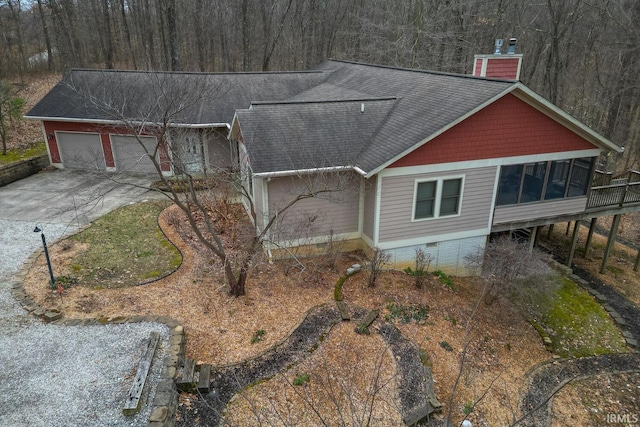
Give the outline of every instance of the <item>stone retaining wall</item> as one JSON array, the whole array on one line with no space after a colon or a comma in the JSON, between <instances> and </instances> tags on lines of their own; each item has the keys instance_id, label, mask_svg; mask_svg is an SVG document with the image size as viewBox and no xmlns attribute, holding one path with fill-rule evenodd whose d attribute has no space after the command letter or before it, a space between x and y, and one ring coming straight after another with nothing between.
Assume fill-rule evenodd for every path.
<instances>
[{"instance_id":1,"label":"stone retaining wall","mask_svg":"<svg viewBox=\"0 0 640 427\"><path fill-rule=\"evenodd\" d=\"M49 160L48 155L43 155L41 156L32 158L8 165L4 166L0 166L0 187L32 175L38 172L49 165Z\"/></svg>"}]
</instances>

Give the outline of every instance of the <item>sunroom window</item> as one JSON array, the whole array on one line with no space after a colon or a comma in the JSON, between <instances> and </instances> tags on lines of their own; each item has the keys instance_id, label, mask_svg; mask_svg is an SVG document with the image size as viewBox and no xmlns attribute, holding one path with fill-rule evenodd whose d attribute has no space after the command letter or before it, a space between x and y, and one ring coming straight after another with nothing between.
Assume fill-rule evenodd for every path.
<instances>
[{"instance_id":1,"label":"sunroom window","mask_svg":"<svg viewBox=\"0 0 640 427\"><path fill-rule=\"evenodd\" d=\"M594 158L567 159L562 160L502 166L498 186L498 193L496 202L498 206L558 199L586 195L593 166Z\"/></svg>"}]
</instances>

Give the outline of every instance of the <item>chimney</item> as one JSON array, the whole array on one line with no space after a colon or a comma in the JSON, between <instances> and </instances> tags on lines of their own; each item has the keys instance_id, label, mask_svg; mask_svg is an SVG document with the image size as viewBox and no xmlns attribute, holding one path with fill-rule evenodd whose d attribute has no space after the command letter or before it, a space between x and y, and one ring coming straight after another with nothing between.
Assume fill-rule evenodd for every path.
<instances>
[{"instance_id":1,"label":"chimney","mask_svg":"<svg viewBox=\"0 0 640 427\"><path fill-rule=\"evenodd\" d=\"M495 42L495 50L494 54L497 55L501 54L501 49L503 45L503 40L501 39L496 39Z\"/></svg>"},{"instance_id":2,"label":"chimney","mask_svg":"<svg viewBox=\"0 0 640 427\"><path fill-rule=\"evenodd\" d=\"M487 77L508 80L518 80L519 78L522 62L522 54L515 54L515 50L517 39L510 37L507 53L507 55L502 55L501 52L503 44L503 39L495 39L495 50L493 54L474 55L474 60L473 75L480 77Z\"/></svg>"}]
</instances>

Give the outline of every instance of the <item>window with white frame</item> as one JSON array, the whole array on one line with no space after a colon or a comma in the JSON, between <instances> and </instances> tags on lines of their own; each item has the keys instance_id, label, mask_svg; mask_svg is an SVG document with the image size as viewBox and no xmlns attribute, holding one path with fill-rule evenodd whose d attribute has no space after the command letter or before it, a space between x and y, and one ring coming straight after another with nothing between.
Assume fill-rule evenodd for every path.
<instances>
[{"instance_id":1,"label":"window with white frame","mask_svg":"<svg viewBox=\"0 0 640 427\"><path fill-rule=\"evenodd\" d=\"M443 178L432 180L416 181L413 214L413 220L419 220L458 215L460 210L463 181L462 177L454 178Z\"/></svg>"}]
</instances>

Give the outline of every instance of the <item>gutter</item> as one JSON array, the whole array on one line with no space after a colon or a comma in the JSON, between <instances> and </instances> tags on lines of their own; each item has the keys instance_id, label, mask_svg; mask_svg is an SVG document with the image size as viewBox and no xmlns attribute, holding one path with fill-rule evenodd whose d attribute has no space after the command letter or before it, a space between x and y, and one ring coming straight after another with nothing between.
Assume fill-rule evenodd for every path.
<instances>
[{"instance_id":1,"label":"gutter","mask_svg":"<svg viewBox=\"0 0 640 427\"><path fill-rule=\"evenodd\" d=\"M22 117L27 120L51 121L58 122L74 122L98 124L119 125L126 125L127 123L120 120L92 119L70 118L44 117L26 115ZM204 123L200 124L176 123L171 123L169 127L186 128L200 128L223 127L230 129L230 123ZM130 124L139 125L161 125L161 122L141 121L131 121Z\"/></svg>"},{"instance_id":2,"label":"gutter","mask_svg":"<svg viewBox=\"0 0 640 427\"><path fill-rule=\"evenodd\" d=\"M346 171L352 170L363 176L366 176L366 173L358 167L350 166L335 166L331 167L315 168L304 169L290 170L258 173L254 173L253 176L265 178L269 178L285 176L319 173L329 172L333 172Z\"/></svg>"}]
</instances>

